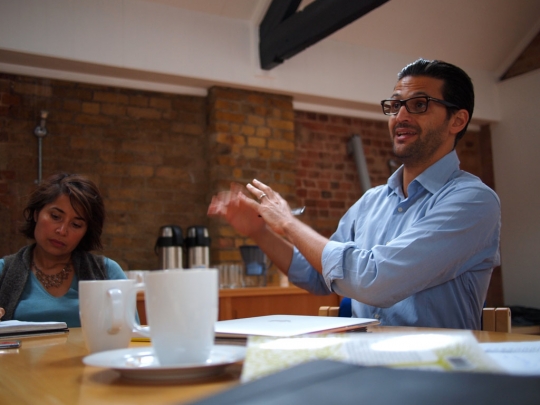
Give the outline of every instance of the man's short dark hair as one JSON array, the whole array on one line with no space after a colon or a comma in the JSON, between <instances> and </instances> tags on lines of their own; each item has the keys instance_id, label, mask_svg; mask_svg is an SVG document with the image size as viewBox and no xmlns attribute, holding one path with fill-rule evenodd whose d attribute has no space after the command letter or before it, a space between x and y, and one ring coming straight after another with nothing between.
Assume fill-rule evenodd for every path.
<instances>
[{"instance_id":1,"label":"man's short dark hair","mask_svg":"<svg viewBox=\"0 0 540 405\"><path fill-rule=\"evenodd\" d=\"M90 180L83 176L74 174L59 173L41 182L37 188L30 196L24 211L25 222L21 228L21 232L29 239L35 239L34 234L36 226L35 215L39 213L44 206L53 202L62 195L69 196L71 204L76 212L86 220L87 226L87 230L76 249L85 251L89 251L102 248L101 239L102 230L105 218L105 210L103 200L100 192L96 185Z\"/></svg>"},{"instance_id":2,"label":"man's short dark hair","mask_svg":"<svg viewBox=\"0 0 540 405\"><path fill-rule=\"evenodd\" d=\"M469 114L469 120L464 128L456 136L455 145L462 138L466 131L474 110L474 90L472 82L467 73L457 66L438 60L431 60L419 59L414 62L404 67L398 75L398 81L408 76L425 76L439 79L443 81L442 95L444 100L456 105L463 109L467 110ZM456 110L448 107L448 119Z\"/></svg>"}]
</instances>

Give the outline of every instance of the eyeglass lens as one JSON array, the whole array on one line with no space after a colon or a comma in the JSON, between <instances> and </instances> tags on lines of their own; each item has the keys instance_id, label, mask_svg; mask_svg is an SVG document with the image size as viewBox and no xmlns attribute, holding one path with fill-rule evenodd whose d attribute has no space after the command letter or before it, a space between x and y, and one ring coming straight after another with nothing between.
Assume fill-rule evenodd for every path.
<instances>
[{"instance_id":1,"label":"eyeglass lens","mask_svg":"<svg viewBox=\"0 0 540 405\"><path fill-rule=\"evenodd\" d=\"M426 97L416 97L405 100L385 100L383 103L383 112L388 115L394 115L398 113L402 105L404 105L409 113L413 114L422 113L426 111L428 106L429 99Z\"/></svg>"}]
</instances>

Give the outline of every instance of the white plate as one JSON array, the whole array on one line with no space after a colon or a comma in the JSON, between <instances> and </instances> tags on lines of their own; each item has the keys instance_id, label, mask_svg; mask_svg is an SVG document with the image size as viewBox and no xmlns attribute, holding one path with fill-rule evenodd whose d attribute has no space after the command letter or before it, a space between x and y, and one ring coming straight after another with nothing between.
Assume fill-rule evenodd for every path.
<instances>
[{"instance_id":1,"label":"white plate","mask_svg":"<svg viewBox=\"0 0 540 405\"><path fill-rule=\"evenodd\" d=\"M119 372L124 378L142 380L183 380L214 376L222 373L227 366L239 361L242 361L245 357L246 348L241 346L223 345L214 345L211 352L210 357L205 363L199 364L193 364L162 366L160 365L152 347L141 347L106 351L92 354L83 358L84 364L91 366L109 368L113 369Z\"/></svg>"}]
</instances>

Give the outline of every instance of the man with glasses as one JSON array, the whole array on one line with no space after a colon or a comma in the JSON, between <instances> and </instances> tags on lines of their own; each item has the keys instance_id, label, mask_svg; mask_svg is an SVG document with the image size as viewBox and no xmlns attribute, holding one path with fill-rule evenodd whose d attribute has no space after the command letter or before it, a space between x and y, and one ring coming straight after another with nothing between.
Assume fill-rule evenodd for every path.
<instances>
[{"instance_id":1,"label":"man with glasses","mask_svg":"<svg viewBox=\"0 0 540 405\"><path fill-rule=\"evenodd\" d=\"M481 329L481 313L493 268L499 264L500 203L496 194L476 177L460 170L455 145L465 133L473 112L474 94L472 82L462 69L444 62L420 59L402 69L390 98L381 102L383 113L389 116L389 129L395 155L403 164L389 179L387 184L369 189L342 217L335 233L328 240L291 215L289 205L271 188L256 180L246 186L257 201L247 197L235 186L231 191L214 197L208 211L209 215L223 217L240 233L252 238L294 284L315 294L335 293L352 299L352 316L379 319L382 325L393 325L473 329Z\"/></svg>"}]
</instances>

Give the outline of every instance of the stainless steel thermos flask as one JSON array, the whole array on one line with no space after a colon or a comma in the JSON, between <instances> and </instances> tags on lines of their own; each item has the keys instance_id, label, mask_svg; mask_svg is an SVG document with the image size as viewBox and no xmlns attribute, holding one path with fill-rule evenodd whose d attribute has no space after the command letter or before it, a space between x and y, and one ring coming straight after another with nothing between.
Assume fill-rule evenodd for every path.
<instances>
[{"instance_id":1,"label":"stainless steel thermos flask","mask_svg":"<svg viewBox=\"0 0 540 405\"><path fill-rule=\"evenodd\" d=\"M210 268L210 257L209 253L210 249L210 242L211 242L207 228L203 226L192 226L188 228L185 243L187 249L188 261L188 268Z\"/></svg>"},{"instance_id":2,"label":"stainless steel thermos flask","mask_svg":"<svg viewBox=\"0 0 540 405\"><path fill-rule=\"evenodd\" d=\"M159 262L158 267L160 269L179 269L183 268L183 239L182 230L179 226L173 225L169 225L160 227L159 235L155 247L155 252L157 253Z\"/></svg>"}]
</instances>

